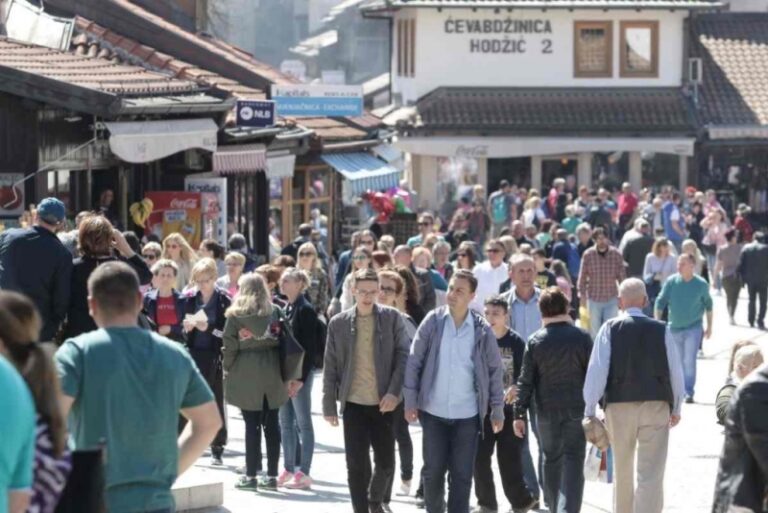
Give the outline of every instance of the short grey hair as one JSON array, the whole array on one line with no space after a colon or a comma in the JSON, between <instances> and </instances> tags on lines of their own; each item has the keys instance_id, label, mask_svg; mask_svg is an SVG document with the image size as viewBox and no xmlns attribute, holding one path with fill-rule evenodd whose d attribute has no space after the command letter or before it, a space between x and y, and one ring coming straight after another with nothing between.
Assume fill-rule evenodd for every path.
<instances>
[{"instance_id":1,"label":"short grey hair","mask_svg":"<svg viewBox=\"0 0 768 513\"><path fill-rule=\"evenodd\" d=\"M535 264L533 257L527 254L523 253L515 253L509 260L509 268L513 269L517 266L523 263L530 263L533 267Z\"/></svg>"},{"instance_id":2,"label":"short grey hair","mask_svg":"<svg viewBox=\"0 0 768 513\"><path fill-rule=\"evenodd\" d=\"M619 296L623 299L632 302L647 298L645 283L638 278L627 278L619 285Z\"/></svg>"}]
</instances>

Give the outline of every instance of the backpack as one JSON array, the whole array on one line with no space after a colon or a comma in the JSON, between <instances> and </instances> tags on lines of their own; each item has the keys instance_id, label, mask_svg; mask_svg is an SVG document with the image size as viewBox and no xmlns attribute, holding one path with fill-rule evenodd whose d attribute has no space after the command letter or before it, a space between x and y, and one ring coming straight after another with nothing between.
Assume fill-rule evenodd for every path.
<instances>
[{"instance_id":1,"label":"backpack","mask_svg":"<svg viewBox=\"0 0 768 513\"><path fill-rule=\"evenodd\" d=\"M497 224L503 223L507 221L508 212L506 207L507 203L506 196L503 194L498 194L493 198L492 203L492 208L493 222Z\"/></svg>"}]
</instances>

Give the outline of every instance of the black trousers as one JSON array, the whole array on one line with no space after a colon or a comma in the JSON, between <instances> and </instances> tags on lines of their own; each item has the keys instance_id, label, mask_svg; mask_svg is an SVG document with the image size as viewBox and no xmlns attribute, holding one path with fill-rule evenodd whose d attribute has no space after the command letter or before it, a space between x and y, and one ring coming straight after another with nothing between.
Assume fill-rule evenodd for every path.
<instances>
[{"instance_id":1,"label":"black trousers","mask_svg":"<svg viewBox=\"0 0 768 513\"><path fill-rule=\"evenodd\" d=\"M386 489L394 473L395 461L393 412L381 414L378 406L365 406L347 402L343 416L343 424L348 480L352 505L354 513L369 513L369 503L382 503ZM373 449L374 468L371 468L370 453Z\"/></svg>"},{"instance_id":2,"label":"black trousers","mask_svg":"<svg viewBox=\"0 0 768 513\"><path fill-rule=\"evenodd\" d=\"M479 505L494 510L499 510L491 463L491 459L495 448L504 493L513 509L522 508L530 504L533 497L525 484L523 473L522 452L526 441L514 435L513 424L514 420L511 409L505 409L505 417L504 426L501 432L494 435L489 416L484 419L484 433L479 442L474 469L474 478L475 492Z\"/></svg>"},{"instance_id":3,"label":"black trousers","mask_svg":"<svg viewBox=\"0 0 768 513\"><path fill-rule=\"evenodd\" d=\"M738 299L742 286L741 278L737 273L730 276L726 276L722 278L722 284L726 295L727 307L728 313L730 317L734 317L736 308L738 303Z\"/></svg>"},{"instance_id":4,"label":"black trousers","mask_svg":"<svg viewBox=\"0 0 768 513\"><path fill-rule=\"evenodd\" d=\"M265 396L263 411L251 411L241 410L245 425L246 472L247 476L254 477L261 469L262 455L261 451L262 427L266 441L267 453L267 475L271 477L277 477L279 459L281 447L281 434L279 422L279 409L269 409Z\"/></svg>"},{"instance_id":5,"label":"black trousers","mask_svg":"<svg viewBox=\"0 0 768 513\"><path fill-rule=\"evenodd\" d=\"M748 307L748 319L750 326L757 322L759 326L764 324L766 313L766 302L768 298L768 284L751 284L747 284L749 298ZM759 297L759 312L756 318L756 301Z\"/></svg>"},{"instance_id":6,"label":"black trousers","mask_svg":"<svg viewBox=\"0 0 768 513\"><path fill-rule=\"evenodd\" d=\"M413 477L413 445L409 430L408 423L405 419L404 414L404 404L401 402L393 412L393 427L395 439L397 443L400 462L400 476L402 481L411 481ZM394 480L394 471L385 492L384 503L388 504L391 498Z\"/></svg>"},{"instance_id":7,"label":"black trousers","mask_svg":"<svg viewBox=\"0 0 768 513\"><path fill-rule=\"evenodd\" d=\"M227 417L224 402L223 375L223 368L220 354L216 351L190 349L190 354L203 377L213 392L218 409L222 419L222 427L210 445L212 454L220 456L223 452L223 448L227 442Z\"/></svg>"}]
</instances>

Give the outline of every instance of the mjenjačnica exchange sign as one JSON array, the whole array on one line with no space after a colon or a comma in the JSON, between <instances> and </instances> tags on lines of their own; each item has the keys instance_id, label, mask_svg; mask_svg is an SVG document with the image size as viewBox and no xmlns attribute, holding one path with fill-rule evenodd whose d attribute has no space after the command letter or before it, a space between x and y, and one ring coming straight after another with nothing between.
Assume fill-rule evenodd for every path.
<instances>
[{"instance_id":1,"label":"mjenja\u010dnica exchange sign","mask_svg":"<svg viewBox=\"0 0 768 513\"><path fill-rule=\"evenodd\" d=\"M552 33L551 21L543 19L514 19L509 17L498 19L462 19L449 16L444 23L444 33L453 35L466 34L471 36L468 41L469 53L497 53L520 54L535 52L549 54L553 52L552 39L545 36ZM544 35L538 45L525 39L529 35Z\"/></svg>"}]
</instances>

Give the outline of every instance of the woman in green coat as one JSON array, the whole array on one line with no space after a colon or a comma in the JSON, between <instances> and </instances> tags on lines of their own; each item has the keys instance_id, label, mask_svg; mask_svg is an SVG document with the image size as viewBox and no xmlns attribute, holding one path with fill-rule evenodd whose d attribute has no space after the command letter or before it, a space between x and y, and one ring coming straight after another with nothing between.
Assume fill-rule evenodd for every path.
<instances>
[{"instance_id":1,"label":"woman in green coat","mask_svg":"<svg viewBox=\"0 0 768 513\"><path fill-rule=\"evenodd\" d=\"M242 276L239 281L239 292L226 314L227 319L224 331L223 365L225 372L225 396L228 403L241 409L245 425L246 473L235 486L241 489L257 490L258 486L271 490L277 490L277 474L281 443L278 411L283 404L300 389L301 360L289 369L284 369L281 359L279 338L281 330L288 329L283 322L283 312L271 303L265 280L259 275L253 273ZM261 434L263 428L267 447L267 476L257 485L256 477L261 461Z\"/></svg>"}]
</instances>

